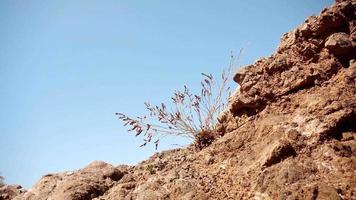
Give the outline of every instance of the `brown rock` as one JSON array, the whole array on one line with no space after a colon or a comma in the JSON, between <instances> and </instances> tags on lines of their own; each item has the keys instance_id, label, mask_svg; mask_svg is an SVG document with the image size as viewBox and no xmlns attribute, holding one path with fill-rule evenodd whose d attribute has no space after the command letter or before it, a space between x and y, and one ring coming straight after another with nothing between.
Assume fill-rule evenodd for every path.
<instances>
[{"instance_id":1,"label":"brown rock","mask_svg":"<svg viewBox=\"0 0 356 200\"><path fill-rule=\"evenodd\" d=\"M335 33L328 37L325 43L325 47L332 53L339 56L340 55L344 55L352 50L353 47L352 42L349 35L345 33L341 32L339 33Z\"/></svg>"},{"instance_id":2,"label":"brown rock","mask_svg":"<svg viewBox=\"0 0 356 200\"><path fill-rule=\"evenodd\" d=\"M317 200L341 200L341 198L335 189L335 188L332 187L323 183L318 186Z\"/></svg>"},{"instance_id":3,"label":"brown rock","mask_svg":"<svg viewBox=\"0 0 356 200\"><path fill-rule=\"evenodd\" d=\"M120 180L125 173L115 168L111 165L103 162L95 161L83 169L76 172L68 173L52 174L44 176L33 188L26 193L18 196L14 199L39 200L49 199L72 200L92 199L102 195L113 186L114 182Z\"/></svg>"}]
</instances>

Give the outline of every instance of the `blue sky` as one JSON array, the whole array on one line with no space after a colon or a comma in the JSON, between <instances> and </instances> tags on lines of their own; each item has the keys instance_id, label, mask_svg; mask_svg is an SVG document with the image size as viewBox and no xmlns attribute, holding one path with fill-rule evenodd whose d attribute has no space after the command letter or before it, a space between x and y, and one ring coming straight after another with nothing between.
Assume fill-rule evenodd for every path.
<instances>
[{"instance_id":1,"label":"blue sky","mask_svg":"<svg viewBox=\"0 0 356 200\"><path fill-rule=\"evenodd\" d=\"M185 84L198 89L202 71L217 74L228 65L230 51L237 51L241 48L246 49L239 64L248 64L261 57L271 55L276 47L282 34L302 23L308 15L318 14L325 6L333 2L328 0L269 1L265 0L233 1L208 1L198 0L162 1L80 0L74 1L0 0L0 136L0 172L6 179L6 183L16 183L30 188L43 174L78 169L95 160L101 160L114 164L134 164L145 159L156 151L153 146L138 148L142 141L127 132L113 113L122 112L134 116L144 112L144 101L155 103L167 100L175 89L180 89ZM157 151L177 147L171 144L187 144L181 138L171 138L162 142Z\"/></svg>"}]
</instances>

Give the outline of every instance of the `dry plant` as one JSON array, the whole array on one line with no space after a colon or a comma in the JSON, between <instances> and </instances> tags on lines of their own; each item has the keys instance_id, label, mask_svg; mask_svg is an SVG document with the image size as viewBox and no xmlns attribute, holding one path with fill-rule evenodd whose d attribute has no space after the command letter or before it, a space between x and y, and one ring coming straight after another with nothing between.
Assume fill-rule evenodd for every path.
<instances>
[{"instance_id":1,"label":"dry plant","mask_svg":"<svg viewBox=\"0 0 356 200\"><path fill-rule=\"evenodd\" d=\"M201 82L201 88L200 93L195 94L190 91L186 85L182 91L176 91L171 98L173 105L171 109L167 108L166 104L162 103L158 105L152 105L146 101L145 104L148 114L140 117L132 118L122 113L116 113L119 119L124 122L124 126L128 126L130 127L128 131L135 131L135 136L144 135L144 143L140 146L144 146L152 141L157 147L161 138L168 136L178 136L187 138L195 142L195 145L199 150L210 144L220 134L216 132L217 117L226 107L227 98L231 95L230 88L228 85L236 60L240 57L242 50L241 50L236 58L232 53L231 56L230 63L228 69L223 71L221 75L221 82L216 82L212 74L202 73L203 78Z\"/></svg>"},{"instance_id":2,"label":"dry plant","mask_svg":"<svg viewBox=\"0 0 356 200\"><path fill-rule=\"evenodd\" d=\"M5 185L4 181L4 177L0 175L0 187L4 186Z\"/></svg>"}]
</instances>

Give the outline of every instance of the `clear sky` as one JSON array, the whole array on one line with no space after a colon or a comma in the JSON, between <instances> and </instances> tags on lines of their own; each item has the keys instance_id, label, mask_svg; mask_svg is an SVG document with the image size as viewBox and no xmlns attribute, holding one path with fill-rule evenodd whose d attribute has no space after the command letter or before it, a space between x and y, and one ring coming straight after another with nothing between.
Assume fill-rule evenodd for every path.
<instances>
[{"instance_id":1,"label":"clear sky","mask_svg":"<svg viewBox=\"0 0 356 200\"><path fill-rule=\"evenodd\" d=\"M276 47L282 34L302 23L308 15L317 14L327 5L331 4L332 0L221 0L217 1L195 0L164 1L160 0L76 0L49 1L31 0L0 0L0 159L0 173L4 176L7 183L16 183L30 188L43 174L78 169L95 160L101 160L114 164L134 164L145 159L155 152L154 147L138 148L142 140L128 133L115 116L114 112L123 112L133 116L144 112L144 101L155 103L167 100L175 89L180 89L185 83L192 88L199 88L200 72L218 74L228 65L230 50L237 51L242 47L246 49L239 63L248 64L261 57L271 55ZM158 151L169 148L175 148L174 143L186 144L182 139L173 138L162 142Z\"/></svg>"}]
</instances>

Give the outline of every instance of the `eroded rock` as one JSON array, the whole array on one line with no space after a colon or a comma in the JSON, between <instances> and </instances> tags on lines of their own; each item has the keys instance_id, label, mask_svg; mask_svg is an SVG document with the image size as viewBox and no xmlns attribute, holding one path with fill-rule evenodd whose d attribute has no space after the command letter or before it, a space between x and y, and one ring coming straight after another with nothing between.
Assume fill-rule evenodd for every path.
<instances>
[{"instance_id":1,"label":"eroded rock","mask_svg":"<svg viewBox=\"0 0 356 200\"><path fill-rule=\"evenodd\" d=\"M353 49L352 41L349 35L345 33L341 32L337 33L335 33L329 36L326 41L325 43L325 47L333 54L337 55L338 56L350 56L347 54L353 53L352 49Z\"/></svg>"}]
</instances>

